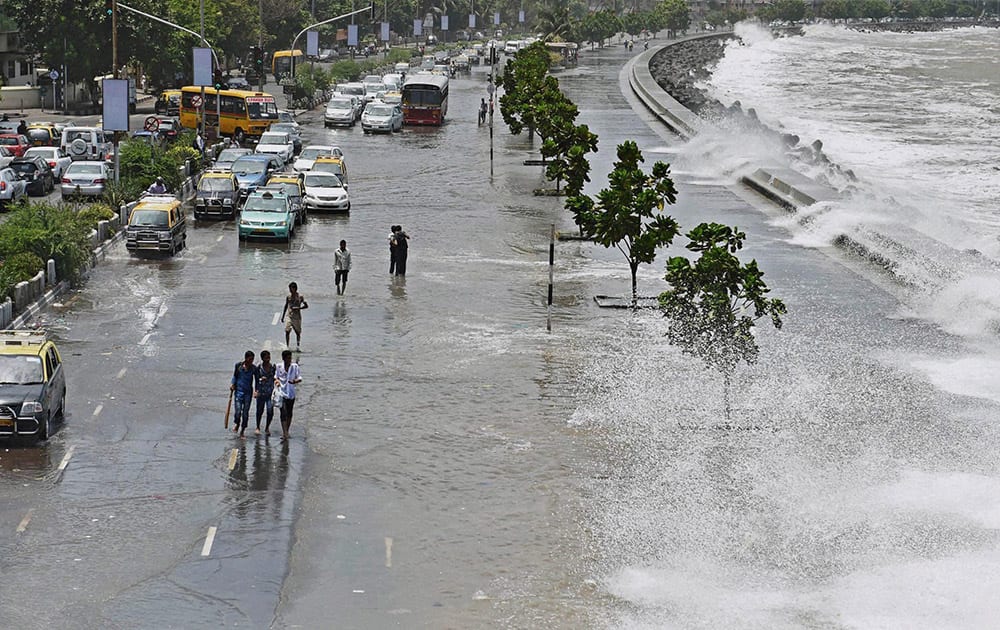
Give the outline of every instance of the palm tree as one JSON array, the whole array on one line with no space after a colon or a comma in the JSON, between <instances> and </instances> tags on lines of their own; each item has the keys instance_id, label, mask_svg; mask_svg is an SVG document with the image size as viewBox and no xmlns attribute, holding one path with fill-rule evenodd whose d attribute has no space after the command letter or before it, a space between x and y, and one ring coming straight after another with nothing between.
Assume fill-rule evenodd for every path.
<instances>
[{"instance_id":1,"label":"palm tree","mask_svg":"<svg viewBox=\"0 0 1000 630\"><path fill-rule=\"evenodd\" d=\"M537 31L542 33L542 38L546 41L564 40L571 30L571 23L570 0L544 0L538 6L535 25Z\"/></svg>"}]
</instances>

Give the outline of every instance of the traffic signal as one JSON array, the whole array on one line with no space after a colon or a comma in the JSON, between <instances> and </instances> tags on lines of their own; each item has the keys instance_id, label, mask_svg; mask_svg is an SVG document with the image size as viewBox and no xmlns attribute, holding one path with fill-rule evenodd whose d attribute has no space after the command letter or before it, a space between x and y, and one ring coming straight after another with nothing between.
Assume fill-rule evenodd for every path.
<instances>
[{"instance_id":1,"label":"traffic signal","mask_svg":"<svg viewBox=\"0 0 1000 630\"><path fill-rule=\"evenodd\" d=\"M213 70L213 82L216 90L220 90L223 86L223 73L220 67Z\"/></svg>"},{"instance_id":2,"label":"traffic signal","mask_svg":"<svg viewBox=\"0 0 1000 630\"><path fill-rule=\"evenodd\" d=\"M375 5L374 0L372 0L370 6L370 18L373 22L375 19Z\"/></svg>"},{"instance_id":3,"label":"traffic signal","mask_svg":"<svg viewBox=\"0 0 1000 630\"><path fill-rule=\"evenodd\" d=\"M259 46L254 46L254 58L255 64L258 69L262 69L264 64L264 55L263 48Z\"/></svg>"},{"instance_id":4,"label":"traffic signal","mask_svg":"<svg viewBox=\"0 0 1000 630\"><path fill-rule=\"evenodd\" d=\"M114 12L114 0L105 0L105 11L107 16L112 16Z\"/></svg>"}]
</instances>

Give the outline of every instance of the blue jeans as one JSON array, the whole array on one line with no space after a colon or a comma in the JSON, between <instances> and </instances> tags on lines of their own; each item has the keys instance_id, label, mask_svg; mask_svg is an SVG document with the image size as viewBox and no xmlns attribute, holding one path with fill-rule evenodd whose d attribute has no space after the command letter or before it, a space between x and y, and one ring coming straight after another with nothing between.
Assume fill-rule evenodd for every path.
<instances>
[{"instance_id":1,"label":"blue jeans","mask_svg":"<svg viewBox=\"0 0 1000 630\"><path fill-rule=\"evenodd\" d=\"M252 397L252 393L245 393L237 391L234 397L234 408L236 415L236 427L240 427L244 429L248 426L250 403Z\"/></svg>"},{"instance_id":2,"label":"blue jeans","mask_svg":"<svg viewBox=\"0 0 1000 630\"><path fill-rule=\"evenodd\" d=\"M270 425L273 419L274 413L274 407L270 392L265 396L263 392L258 392L258 396L256 400L256 426L258 430L260 427L261 419L266 408L266 421L265 430L269 430Z\"/></svg>"}]
</instances>

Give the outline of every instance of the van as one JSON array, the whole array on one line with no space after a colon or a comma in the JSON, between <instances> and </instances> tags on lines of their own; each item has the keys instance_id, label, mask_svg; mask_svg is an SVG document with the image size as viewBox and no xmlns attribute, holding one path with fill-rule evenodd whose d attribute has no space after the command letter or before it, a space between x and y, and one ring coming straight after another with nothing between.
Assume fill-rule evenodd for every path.
<instances>
[{"instance_id":1,"label":"van","mask_svg":"<svg viewBox=\"0 0 1000 630\"><path fill-rule=\"evenodd\" d=\"M517 53L520 47L518 40L510 40L505 43L503 52L508 55Z\"/></svg>"},{"instance_id":2,"label":"van","mask_svg":"<svg viewBox=\"0 0 1000 630\"><path fill-rule=\"evenodd\" d=\"M104 130L99 128L91 127L67 127L63 129L60 148L75 161L80 160L106 160L110 153L111 144Z\"/></svg>"}]
</instances>

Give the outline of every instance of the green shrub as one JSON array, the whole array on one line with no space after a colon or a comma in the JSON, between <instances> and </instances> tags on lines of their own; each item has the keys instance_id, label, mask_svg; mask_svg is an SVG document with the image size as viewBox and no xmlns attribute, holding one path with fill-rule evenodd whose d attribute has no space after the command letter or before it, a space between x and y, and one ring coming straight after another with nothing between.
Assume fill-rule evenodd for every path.
<instances>
[{"instance_id":1,"label":"green shrub","mask_svg":"<svg viewBox=\"0 0 1000 630\"><path fill-rule=\"evenodd\" d=\"M115 217L117 213L107 204L94 202L88 205L78 212L78 218L84 225L90 229L95 229L99 221L105 220L109 220Z\"/></svg>"},{"instance_id":2,"label":"green shrub","mask_svg":"<svg viewBox=\"0 0 1000 630\"><path fill-rule=\"evenodd\" d=\"M19 206L10 214L7 221L0 225L0 258L6 259L22 253L30 253L42 260L55 259L58 277L72 280L77 279L83 267L91 259L90 242L90 229L80 221L75 210L69 205L37 202L32 204Z\"/></svg>"},{"instance_id":3,"label":"green shrub","mask_svg":"<svg viewBox=\"0 0 1000 630\"><path fill-rule=\"evenodd\" d=\"M13 288L17 283L29 280L45 267L45 262L35 254L28 252L21 252L4 259L0 265L0 289L5 297L10 296Z\"/></svg>"},{"instance_id":4,"label":"green shrub","mask_svg":"<svg viewBox=\"0 0 1000 630\"><path fill-rule=\"evenodd\" d=\"M355 81L360 77L361 71L357 63L349 60L342 60L334 63L330 68L329 72L331 80L338 83L345 82Z\"/></svg>"}]
</instances>

